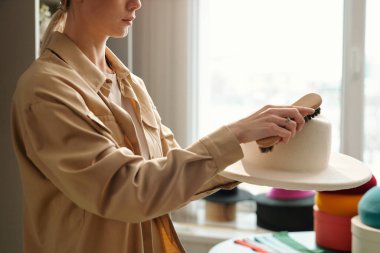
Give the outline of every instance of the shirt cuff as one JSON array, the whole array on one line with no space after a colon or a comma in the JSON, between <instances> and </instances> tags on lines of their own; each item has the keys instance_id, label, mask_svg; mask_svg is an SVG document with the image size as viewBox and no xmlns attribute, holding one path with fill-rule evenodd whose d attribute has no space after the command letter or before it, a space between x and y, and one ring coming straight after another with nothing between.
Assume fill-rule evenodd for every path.
<instances>
[{"instance_id":1,"label":"shirt cuff","mask_svg":"<svg viewBox=\"0 0 380 253\"><path fill-rule=\"evenodd\" d=\"M241 147L238 141L235 136L228 127L224 126L212 133L200 139L200 142L205 145L207 149L210 154L214 159L217 167L218 172L224 169L228 166L242 159L244 155L243 154Z\"/></svg>"}]
</instances>

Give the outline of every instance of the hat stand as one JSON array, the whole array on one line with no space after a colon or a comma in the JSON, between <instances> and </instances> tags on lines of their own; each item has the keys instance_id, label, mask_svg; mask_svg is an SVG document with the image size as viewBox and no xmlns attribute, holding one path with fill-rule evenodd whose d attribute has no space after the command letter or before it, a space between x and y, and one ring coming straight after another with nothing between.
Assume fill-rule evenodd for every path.
<instances>
[{"instance_id":1,"label":"hat stand","mask_svg":"<svg viewBox=\"0 0 380 253\"><path fill-rule=\"evenodd\" d=\"M237 188L230 190L221 190L205 198L206 202L205 207L205 213L206 219L210 221L221 222L226 222L235 221L236 219L237 206L237 202L247 200L252 200L254 196L247 191Z\"/></svg>"}]
</instances>

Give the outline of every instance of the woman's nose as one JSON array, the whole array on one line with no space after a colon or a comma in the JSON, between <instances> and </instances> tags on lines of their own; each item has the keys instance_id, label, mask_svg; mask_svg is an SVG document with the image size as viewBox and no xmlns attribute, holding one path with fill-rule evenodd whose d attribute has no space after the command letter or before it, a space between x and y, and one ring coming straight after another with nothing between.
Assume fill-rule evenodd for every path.
<instances>
[{"instance_id":1,"label":"woman's nose","mask_svg":"<svg viewBox=\"0 0 380 253\"><path fill-rule=\"evenodd\" d=\"M135 11L141 8L141 4L142 5L140 0L131 0L129 1L128 2L128 10L131 11Z\"/></svg>"}]
</instances>

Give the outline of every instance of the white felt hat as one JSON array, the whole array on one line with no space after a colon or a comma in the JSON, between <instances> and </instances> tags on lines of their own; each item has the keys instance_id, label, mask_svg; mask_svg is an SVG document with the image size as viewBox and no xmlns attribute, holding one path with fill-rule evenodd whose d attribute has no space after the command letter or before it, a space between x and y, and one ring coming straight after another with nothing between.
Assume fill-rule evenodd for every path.
<instances>
[{"instance_id":1,"label":"white felt hat","mask_svg":"<svg viewBox=\"0 0 380 253\"><path fill-rule=\"evenodd\" d=\"M272 152L266 153L261 153L255 141L247 144L242 144L244 156L242 160L226 168L221 174L228 178L243 182L292 190L314 190L321 191L346 189L356 187L365 183L371 179L372 174L369 168L362 162L349 156L339 153L331 153L331 125L324 117L318 116L306 124L303 130L298 133L288 144L279 144L275 146Z\"/></svg>"}]
</instances>

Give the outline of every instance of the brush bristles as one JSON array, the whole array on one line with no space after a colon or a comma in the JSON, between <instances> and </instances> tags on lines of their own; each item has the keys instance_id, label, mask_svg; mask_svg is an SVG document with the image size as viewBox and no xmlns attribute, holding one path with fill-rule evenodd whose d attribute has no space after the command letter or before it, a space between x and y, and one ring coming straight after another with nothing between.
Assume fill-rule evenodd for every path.
<instances>
[{"instance_id":1,"label":"brush bristles","mask_svg":"<svg viewBox=\"0 0 380 253\"><path fill-rule=\"evenodd\" d=\"M273 146L269 146L271 147L259 147L261 152L263 153L267 153L272 151L273 150Z\"/></svg>"},{"instance_id":2,"label":"brush bristles","mask_svg":"<svg viewBox=\"0 0 380 253\"><path fill-rule=\"evenodd\" d=\"M317 108L313 114L308 115L304 117L305 122L307 122L321 113L321 108Z\"/></svg>"},{"instance_id":3,"label":"brush bristles","mask_svg":"<svg viewBox=\"0 0 380 253\"><path fill-rule=\"evenodd\" d=\"M304 118L305 122L308 122L309 121L320 114L321 112L321 108L317 108L313 114L305 116ZM259 148L262 154L263 153L268 153L272 151L273 150L273 146L269 146L271 147L259 147Z\"/></svg>"}]
</instances>

